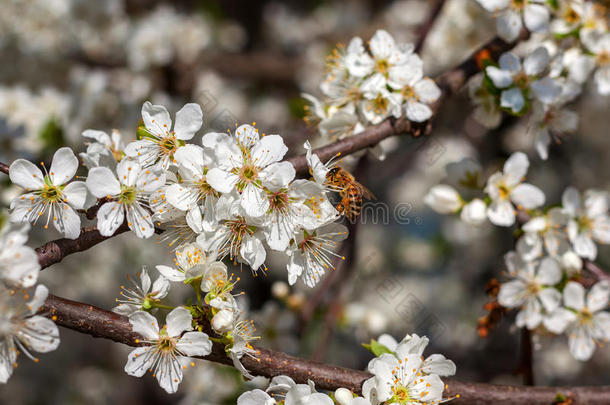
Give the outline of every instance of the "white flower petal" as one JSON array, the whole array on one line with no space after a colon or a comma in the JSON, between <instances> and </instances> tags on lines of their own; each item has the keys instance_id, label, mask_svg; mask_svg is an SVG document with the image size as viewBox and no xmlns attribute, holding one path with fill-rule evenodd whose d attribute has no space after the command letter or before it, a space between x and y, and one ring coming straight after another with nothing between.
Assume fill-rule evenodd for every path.
<instances>
[{"instance_id":1,"label":"white flower petal","mask_svg":"<svg viewBox=\"0 0 610 405\"><path fill-rule=\"evenodd\" d=\"M179 336L183 331L189 331L193 329L192 324L192 316L189 310L183 307L177 307L168 314L166 318L167 332L168 336L173 337Z\"/></svg>"},{"instance_id":2,"label":"white flower petal","mask_svg":"<svg viewBox=\"0 0 610 405\"><path fill-rule=\"evenodd\" d=\"M27 190L27 191L40 189L44 187L44 176L40 169L30 162L24 159L17 159L9 166L9 175L11 182L20 186Z\"/></svg>"},{"instance_id":3,"label":"white flower petal","mask_svg":"<svg viewBox=\"0 0 610 405\"><path fill-rule=\"evenodd\" d=\"M570 331L569 336L569 348L571 353L577 360L584 361L589 360L593 354L595 347L595 343L593 339L590 335L583 327L578 327Z\"/></svg>"},{"instance_id":4,"label":"white flower petal","mask_svg":"<svg viewBox=\"0 0 610 405\"><path fill-rule=\"evenodd\" d=\"M91 169L90 169L85 183L92 195L98 198L103 198L107 196L115 196L119 194L121 190L120 184L110 169L106 167L96 167Z\"/></svg>"},{"instance_id":5,"label":"white flower petal","mask_svg":"<svg viewBox=\"0 0 610 405\"><path fill-rule=\"evenodd\" d=\"M391 54L395 50L396 46L395 42L393 38L387 31L383 30L377 30L371 39L369 45L371 52L376 59L381 60L390 58Z\"/></svg>"},{"instance_id":6,"label":"white flower petal","mask_svg":"<svg viewBox=\"0 0 610 405\"><path fill-rule=\"evenodd\" d=\"M181 337L177 343L176 347L184 354L188 356L206 356L211 353L212 347L212 343L209 338L207 334L202 332L187 332Z\"/></svg>"},{"instance_id":7,"label":"white flower petal","mask_svg":"<svg viewBox=\"0 0 610 405\"><path fill-rule=\"evenodd\" d=\"M146 128L154 135L163 136L167 135L171 129L172 123L169 113L165 107L161 105L154 105L147 100L143 105L141 110L142 118Z\"/></svg>"},{"instance_id":8,"label":"white flower petal","mask_svg":"<svg viewBox=\"0 0 610 405\"><path fill-rule=\"evenodd\" d=\"M496 87L502 89L508 87L513 83L513 79L512 74L510 71L500 69L494 66L488 66L485 70L486 73Z\"/></svg>"},{"instance_id":9,"label":"white flower petal","mask_svg":"<svg viewBox=\"0 0 610 405\"><path fill-rule=\"evenodd\" d=\"M523 63L523 68L525 73L530 76L534 76L539 74L543 72L546 67L549 63L550 57L548 50L544 46L540 46L531 53L526 57Z\"/></svg>"},{"instance_id":10,"label":"white flower petal","mask_svg":"<svg viewBox=\"0 0 610 405\"><path fill-rule=\"evenodd\" d=\"M155 364L153 364L157 357L153 353L154 348L149 346L147 347L141 347L137 348L130 352L127 362L124 369L127 374L133 376L137 377L141 377Z\"/></svg>"},{"instance_id":11,"label":"white flower petal","mask_svg":"<svg viewBox=\"0 0 610 405\"><path fill-rule=\"evenodd\" d=\"M600 281L593 286L587 295L586 302L587 308L592 312L596 312L605 309L608 305L610 294L610 284L606 281Z\"/></svg>"},{"instance_id":12,"label":"white flower petal","mask_svg":"<svg viewBox=\"0 0 610 405\"><path fill-rule=\"evenodd\" d=\"M522 27L522 22L520 14L516 12L508 10L500 14L496 22L496 26L497 32L499 37L508 42L512 42L517 39Z\"/></svg>"},{"instance_id":13,"label":"white flower petal","mask_svg":"<svg viewBox=\"0 0 610 405\"><path fill-rule=\"evenodd\" d=\"M245 147L250 148L258 142L260 138L259 132L256 128L252 126L247 124L243 124L236 129L235 134L236 138L238 139L239 143Z\"/></svg>"},{"instance_id":14,"label":"white flower petal","mask_svg":"<svg viewBox=\"0 0 610 405\"><path fill-rule=\"evenodd\" d=\"M417 122L423 122L429 119L432 115L432 111L429 106L425 104L417 102L409 99L406 103L405 110L407 118L412 121Z\"/></svg>"},{"instance_id":15,"label":"white flower petal","mask_svg":"<svg viewBox=\"0 0 610 405\"><path fill-rule=\"evenodd\" d=\"M517 88L512 88L502 92L500 102L501 107L510 109L514 113L519 113L524 108L525 104L525 100L522 93L521 89Z\"/></svg>"},{"instance_id":16,"label":"white flower petal","mask_svg":"<svg viewBox=\"0 0 610 405\"><path fill-rule=\"evenodd\" d=\"M65 199L68 204L77 209L84 209L87 202L88 192L87 186L85 182L79 181L75 181L70 183L64 188L63 193Z\"/></svg>"},{"instance_id":17,"label":"white flower petal","mask_svg":"<svg viewBox=\"0 0 610 405\"><path fill-rule=\"evenodd\" d=\"M195 103L187 103L176 114L176 119L174 129L175 135L177 139L186 140L190 140L201 127L203 123L203 114L200 106Z\"/></svg>"},{"instance_id":18,"label":"white flower petal","mask_svg":"<svg viewBox=\"0 0 610 405\"><path fill-rule=\"evenodd\" d=\"M124 221L124 213L123 208L118 202L109 202L102 205L98 211L97 216L97 227L101 235L106 236L112 236Z\"/></svg>"},{"instance_id":19,"label":"white flower petal","mask_svg":"<svg viewBox=\"0 0 610 405\"><path fill-rule=\"evenodd\" d=\"M213 168L209 170L206 176L206 180L211 187L220 192L225 194L229 193L233 190L239 179L237 175L228 172L217 168Z\"/></svg>"},{"instance_id":20,"label":"white flower petal","mask_svg":"<svg viewBox=\"0 0 610 405\"><path fill-rule=\"evenodd\" d=\"M71 149L68 147L62 147L55 152L49 172L49 176L53 185L59 185L64 184L74 176L78 168L78 160Z\"/></svg>"},{"instance_id":21,"label":"white flower petal","mask_svg":"<svg viewBox=\"0 0 610 405\"><path fill-rule=\"evenodd\" d=\"M510 202L506 201L493 201L487 210L487 214L489 218L492 223L498 226L504 226L508 227L514 224L516 216L515 215L514 208Z\"/></svg>"},{"instance_id":22,"label":"white flower petal","mask_svg":"<svg viewBox=\"0 0 610 405\"><path fill-rule=\"evenodd\" d=\"M529 3L525 5L523 12L523 17L525 25L527 29L533 32L539 32L547 29L548 28L550 16L549 11L546 5Z\"/></svg>"},{"instance_id":23,"label":"white flower petal","mask_svg":"<svg viewBox=\"0 0 610 405\"><path fill-rule=\"evenodd\" d=\"M503 167L503 172L506 177L506 181L509 186L514 186L520 183L525 176L526 176L529 165L529 161L527 157L523 152L517 152L513 153L505 163Z\"/></svg>"},{"instance_id":24,"label":"white flower petal","mask_svg":"<svg viewBox=\"0 0 610 405\"><path fill-rule=\"evenodd\" d=\"M513 308L518 307L522 305L524 301L523 294L526 290L526 285L523 281L519 280L513 280L508 282L501 285L498 295L498 302L504 307L509 308Z\"/></svg>"},{"instance_id":25,"label":"white flower petal","mask_svg":"<svg viewBox=\"0 0 610 405\"><path fill-rule=\"evenodd\" d=\"M570 281L566 285L563 292L564 303L566 307L579 311L584 308L585 304L585 291L583 286L579 283Z\"/></svg>"},{"instance_id":26,"label":"white flower petal","mask_svg":"<svg viewBox=\"0 0 610 405\"><path fill-rule=\"evenodd\" d=\"M577 318L576 314L573 312L564 308L558 308L549 315L544 318L543 322L545 327L551 332L556 334L560 334L564 332L568 325L575 321Z\"/></svg>"},{"instance_id":27,"label":"white flower petal","mask_svg":"<svg viewBox=\"0 0 610 405\"><path fill-rule=\"evenodd\" d=\"M143 311L138 311L129 316L129 321L132 326L132 330L137 333L141 335L147 339L154 340L158 339L159 335L159 328L157 320L155 317L148 313Z\"/></svg>"},{"instance_id":28,"label":"white flower petal","mask_svg":"<svg viewBox=\"0 0 610 405\"><path fill-rule=\"evenodd\" d=\"M140 205L135 203L127 207L127 213L126 217L130 230L135 233L137 237L142 238L147 238L151 237L154 233L154 225L150 213Z\"/></svg>"}]
</instances>

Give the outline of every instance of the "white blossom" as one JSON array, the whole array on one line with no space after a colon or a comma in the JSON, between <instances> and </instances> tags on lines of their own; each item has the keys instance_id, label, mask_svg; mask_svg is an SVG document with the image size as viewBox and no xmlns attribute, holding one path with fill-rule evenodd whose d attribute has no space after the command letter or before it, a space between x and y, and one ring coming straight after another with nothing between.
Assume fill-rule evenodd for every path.
<instances>
[{"instance_id":1,"label":"white blossom","mask_svg":"<svg viewBox=\"0 0 610 405\"><path fill-rule=\"evenodd\" d=\"M9 175L12 182L24 188L27 193L15 198L11 203L11 221L19 223L27 222L36 223L40 217L47 213L45 228L49 227L47 223L52 220L54 227L68 238L75 239L80 235L80 218L75 210L87 208L93 202L88 197L87 188L84 182L78 181L68 182L75 174L78 168L78 160L70 148L64 147L56 151L49 171L44 174L32 163L23 159L16 159L9 168Z\"/></svg>"},{"instance_id":2,"label":"white blossom","mask_svg":"<svg viewBox=\"0 0 610 405\"><path fill-rule=\"evenodd\" d=\"M490 221L496 225L501 226L511 226L515 221L515 210L512 203L525 209L534 209L544 204L545 200L544 194L539 188L527 183L521 183L526 174L529 166L529 161L526 155L521 152L516 152L506 161L503 168L503 172L496 172L489 177L485 190L489 195L492 201L487 211Z\"/></svg>"},{"instance_id":3,"label":"white blossom","mask_svg":"<svg viewBox=\"0 0 610 405\"><path fill-rule=\"evenodd\" d=\"M18 227L14 227L4 224L0 230L0 280L9 286L29 288L33 286L37 281L40 269L38 258L36 251L25 244L28 238L28 232L31 227L27 224Z\"/></svg>"},{"instance_id":4,"label":"white blossom","mask_svg":"<svg viewBox=\"0 0 610 405\"><path fill-rule=\"evenodd\" d=\"M524 25L529 30L533 32L547 30L550 18L550 13L546 5L544 0L526 0L522 1L504 0L477 0L486 10L493 13L497 16L496 27L498 35L507 42L515 41Z\"/></svg>"},{"instance_id":5,"label":"white blossom","mask_svg":"<svg viewBox=\"0 0 610 405\"><path fill-rule=\"evenodd\" d=\"M165 277L159 276L153 283L144 266L138 276L141 282L139 283L129 278L134 288L127 288L121 285L121 296L124 297L115 301L120 304L111 311L122 315L128 316L137 311L148 310L154 309L154 304L159 302L162 298L166 297L170 289L170 283Z\"/></svg>"},{"instance_id":6,"label":"white blossom","mask_svg":"<svg viewBox=\"0 0 610 405\"><path fill-rule=\"evenodd\" d=\"M610 293L610 288L607 281L597 282L585 296L585 288L579 283L569 281L565 287L563 293L564 308L559 308L545 320L545 327L555 333L561 333L565 330L569 337L569 348L572 355L577 359L583 361L590 359L594 352L596 343L602 344L610 340L610 312L602 311L608 307L608 301Z\"/></svg>"},{"instance_id":7,"label":"white blossom","mask_svg":"<svg viewBox=\"0 0 610 405\"><path fill-rule=\"evenodd\" d=\"M0 285L0 383L6 383L12 374L13 370L17 363L18 354L22 353L34 361L38 361L30 352L46 353L55 350L60 344L58 328L53 321L41 315L36 315L48 296L48 289L42 285L38 285L35 290L33 296L29 296L32 290L12 291Z\"/></svg>"},{"instance_id":8,"label":"white blossom","mask_svg":"<svg viewBox=\"0 0 610 405\"><path fill-rule=\"evenodd\" d=\"M203 146L214 149L217 159L217 166L210 169L207 174L207 182L217 191L225 194L237 190L240 194L241 205L247 214L254 217L261 216L266 212L269 206L269 202L265 197L264 187L280 179L294 176L294 167L288 162L280 162L288 149L279 135L272 135L260 136L257 128L246 124L237 128L234 136L218 133L207 133L203 139Z\"/></svg>"},{"instance_id":9,"label":"white blossom","mask_svg":"<svg viewBox=\"0 0 610 405\"><path fill-rule=\"evenodd\" d=\"M287 253L290 257L287 267L290 285L294 285L300 276L308 287L314 287L326 271L334 268L333 261L333 257L343 258L336 253L339 242L347 237L347 228L341 224L331 223L312 231L308 231L304 229L298 232L294 240L288 248Z\"/></svg>"},{"instance_id":10,"label":"white blossom","mask_svg":"<svg viewBox=\"0 0 610 405\"><path fill-rule=\"evenodd\" d=\"M138 311L129 316L129 321L132 326L132 330L142 336L141 342L145 345L137 348L130 353L125 368L126 373L132 376L141 377L149 370L153 373L162 388L169 393L176 392L183 377L183 370L192 356L207 356L211 351L213 345L206 333L193 331L192 316L189 310L183 307L177 307L167 315L165 326L160 330L157 319L145 311Z\"/></svg>"},{"instance_id":11,"label":"white blossom","mask_svg":"<svg viewBox=\"0 0 610 405\"><path fill-rule=\"evenodd\" d=\"M564 192L562 196L562 202L564 210L570 218L567 227L567 233L576 253L583 258L594 260L597 255L597 248L595 241L604 244L610 244L610 218L608 215L608 194L602 191L588 190L582 200L578 191L574 187L569 187Z\"/></svg>"},{"instance_id":12,"label":"white blossom","mask_svg":"<svg viewBox=\"0 0 610 405\"><path fill-rule=\"evenodd\" d=\"M86 182L89 191L97 198L106 198L112 200L103 204L97 212L97 226L101 234L105 236L112 236L126 218L128 227L140 238L148 238L154 234L154 225L148 207L148 196L164 184L166 175L157 173L151 169L143 169L139 163L128 158L124 158L117 166L116 170L117 176L109 169L105 167L97 167L90 170Z\"/></svg>"},{"instance_id":13,"label":"white blossom","mask_svg":"<svg viewBox=\"0 0 610 405\"><path fill-rule=\"evenodd\" d=\"M553 287L561 281L562 273L558 263L553 259L547 256L537 263L526 262L514 252L506 255L505 260L511 276L515 279L501 285L497 301L506 308L521 308L516 319L517 327L526 327L531 330L539 326L543 319L543 309L547 314L552 312L560 305L561 293Z\"/></svg>"},{"instance_id":14,"label":"white blossom","mask_svg":"<svg viewBox=\"0 0 610 405\"><path fill-rule=\"evenodd\" d=\"M192 139L196 132L201 128L203 121L203 114L199 104L189 103L176 113L176 121L172 131L172 121L166 108L160 105L154 105L147 101L142 106L142 117L144 124L142 139L131 142L125 149L126 155L136 159L145 167L156 165L163 169L167 169L174 161L174 155L179 148L184 145L184 141Z\"/></svg>"}]
</instances>

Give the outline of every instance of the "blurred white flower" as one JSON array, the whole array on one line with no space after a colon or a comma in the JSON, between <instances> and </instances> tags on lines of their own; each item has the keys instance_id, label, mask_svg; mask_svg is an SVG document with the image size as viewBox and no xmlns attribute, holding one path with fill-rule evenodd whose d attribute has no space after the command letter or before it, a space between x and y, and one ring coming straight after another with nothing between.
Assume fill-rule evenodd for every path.
<instances>
[{"instance_id":1,"label":"blurred white flower","mask_svg":"<svg viewBox=\"0 0 610 405\"><path fill-rule=\"evenodd\" d=\"M488 216L491 222L499 226L511 226L515 221L515 209L512 203L515 203L519 208L530 209L536 208L544 204L545 200L545 195L539 188L527 183L521 183L526 174L529 166L529 161L526 155L521 152L516 152L506 161L503 168L503 172L496 172L489 177L485 190L489 195L492 201L487 211Z\"/></svg>"}]
</instances>

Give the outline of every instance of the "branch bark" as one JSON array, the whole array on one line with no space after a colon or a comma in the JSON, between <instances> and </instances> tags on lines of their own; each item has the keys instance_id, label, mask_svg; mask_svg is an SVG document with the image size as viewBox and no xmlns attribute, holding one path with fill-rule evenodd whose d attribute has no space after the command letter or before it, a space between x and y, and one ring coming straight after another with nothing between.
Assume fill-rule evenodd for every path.
<instances>
[{"instance_id":1,"label":"branch bark","mask_svg":"<svg viewBox=\"0 0 610 405\"><path fill-rule=\"evenodd\" d=\"M123 223L112 236L102 236L95 227L86 227L82 229L79 238L73 239L61 238L47 243L35 249L38 256L38 260L41 266L41 270L61 261L67 256L71 254L84 251L108 239L130 230L126 223Z\"/></svg>"},{"instance_id":2,"label":"branch bark","mask_svg":"<svg viewBox=\"0 0 610 405\"><path fill-rule=\"evenodd\" d=\"M420 53L424 45L430 31L435 24L437 19L441 13L444 6L445 0L436 0L435 4L433 4L433 8L425 23L420 27L418 39L415 45L414 53Z\"/></svg>"},{"instance_id":3,"label":"branch bark","mask_svg":"<svg viewBox=\"0 0 610 405\"><path fill-rule=\"evenodd\" d=\"M526 403L532 405L551 405L558 394L572 399L574 404L605 405L610 397L610 386L584 387L537 387L509 386L462 382L446 378L449 396L459 394L461 398L454 400L455 404L481 405L485 404L504 405L512 405L516 403ZM361 392L362 382L371 377L369 373L290 356L284 353L256 347L258 354L256 358L242 357L242 363L252 374L268 377L279 375L288 375L299 383L306 383L308 379L314 381L319 389L333 390L340 387L345 387L357 393ZM132 331L127 317L86 304L50 295L41 311L53 319L59 325L94 337L108 339L131 346L138 346L142 337ZM220 344L214 344L212 353L204 358L209 361L229 365L233 364Z\"/></svg>"}]
</instances>

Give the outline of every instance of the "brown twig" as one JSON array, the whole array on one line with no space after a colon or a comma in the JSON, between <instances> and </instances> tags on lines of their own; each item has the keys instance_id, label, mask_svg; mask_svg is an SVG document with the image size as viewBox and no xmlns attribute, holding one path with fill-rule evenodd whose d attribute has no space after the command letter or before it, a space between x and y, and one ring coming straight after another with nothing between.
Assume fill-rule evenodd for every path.
<instances>
[{"instance_id":1,"label":"brown twig","mask_svg":"<svg viewBox=\"0 0 610 405\"><path fill-rule=\"evenodd\" d=\"M607 404L610 396L610 386L582 387L533 387L509 386L475 383L467 383L448 379L448 395L460 394L460 398L453 402L457 404L480 405L484 404L511 405L518 403L526 403L532 405L551 405L558 394L572 399L577 403L596 405ZM252 374L268 377L279 375L288 375L299 383L306 383L308 379L314 381L317 388L329 390L344 387L360 394L362 383L372 376L365 372L298 358L280 352L257 348L258 353L255 359L247 356L242 357L242 363ZM108 339L131 346L141 345L137 340L142 338L133 331L126 317L86 304L73 301L50 295L41 311L54 319L58 325L99 338ZM214 344L212 353L204 358L207 360L228 365L232 364L221 344Z\"/></svg>"},{"instance_id":2,"label":"brown twig","mask_svg":"<svg viewBox=\"0 0 610 405\"><path fill-rule=\"evenodd\" d=\"M596 276L597 279L601 281L605 280L610 282L610 274L605 271L599 266L595 263L589 260L584 260L583 267L591 273Z\"/></svg>"},{"instance_id":3,"label":"brown twig","mask_svg":"<svg viewBox=\"0 0 610 405\"><path fill-rule=\"evenodd\" d=\"M532 336L530 330L525 327L521 329L520 367L517 372L523 375L523 383L526 385L531 386L535 385L533 366L533 355Z\"/></svg>"},{"instance_id":4,"label":"brown twig","mask_svg":"<svg viewBox=\"0 0 610 405\"><path fill-rule=\"evenodd\" d=\"M71 254L84 251L104 241L127 231L129 231L129 227L124 222L112 236L102 236L95 227L87 227L82 229L79 238L73 239L61 238L47 243L37 248L38 259L42 270L61 261L65 257Z\"/></svg>"},{"instance_id":5,"label":"brown twig","mask_svg":"<svg viewBox=\"0 0 610 405\"><path fill-rule=\"evenodd\" d=\"M436 0L432 10L429 15L426 21L419 29L418 38L415 46L414 53L420 53L427 38L429 33L434 25L442 10L446 0Z\"/></svg>"},{"instance_id":6,"label":"brown twig","mask_svg":"<svg viewBox=\"0 0 610 405\"><path fill-rule=\"evenodd\" d=\"M0 162L0 171L3 173L8 175L9 173L9 166L5 164Z\"/></svg>"}]
</instances>

